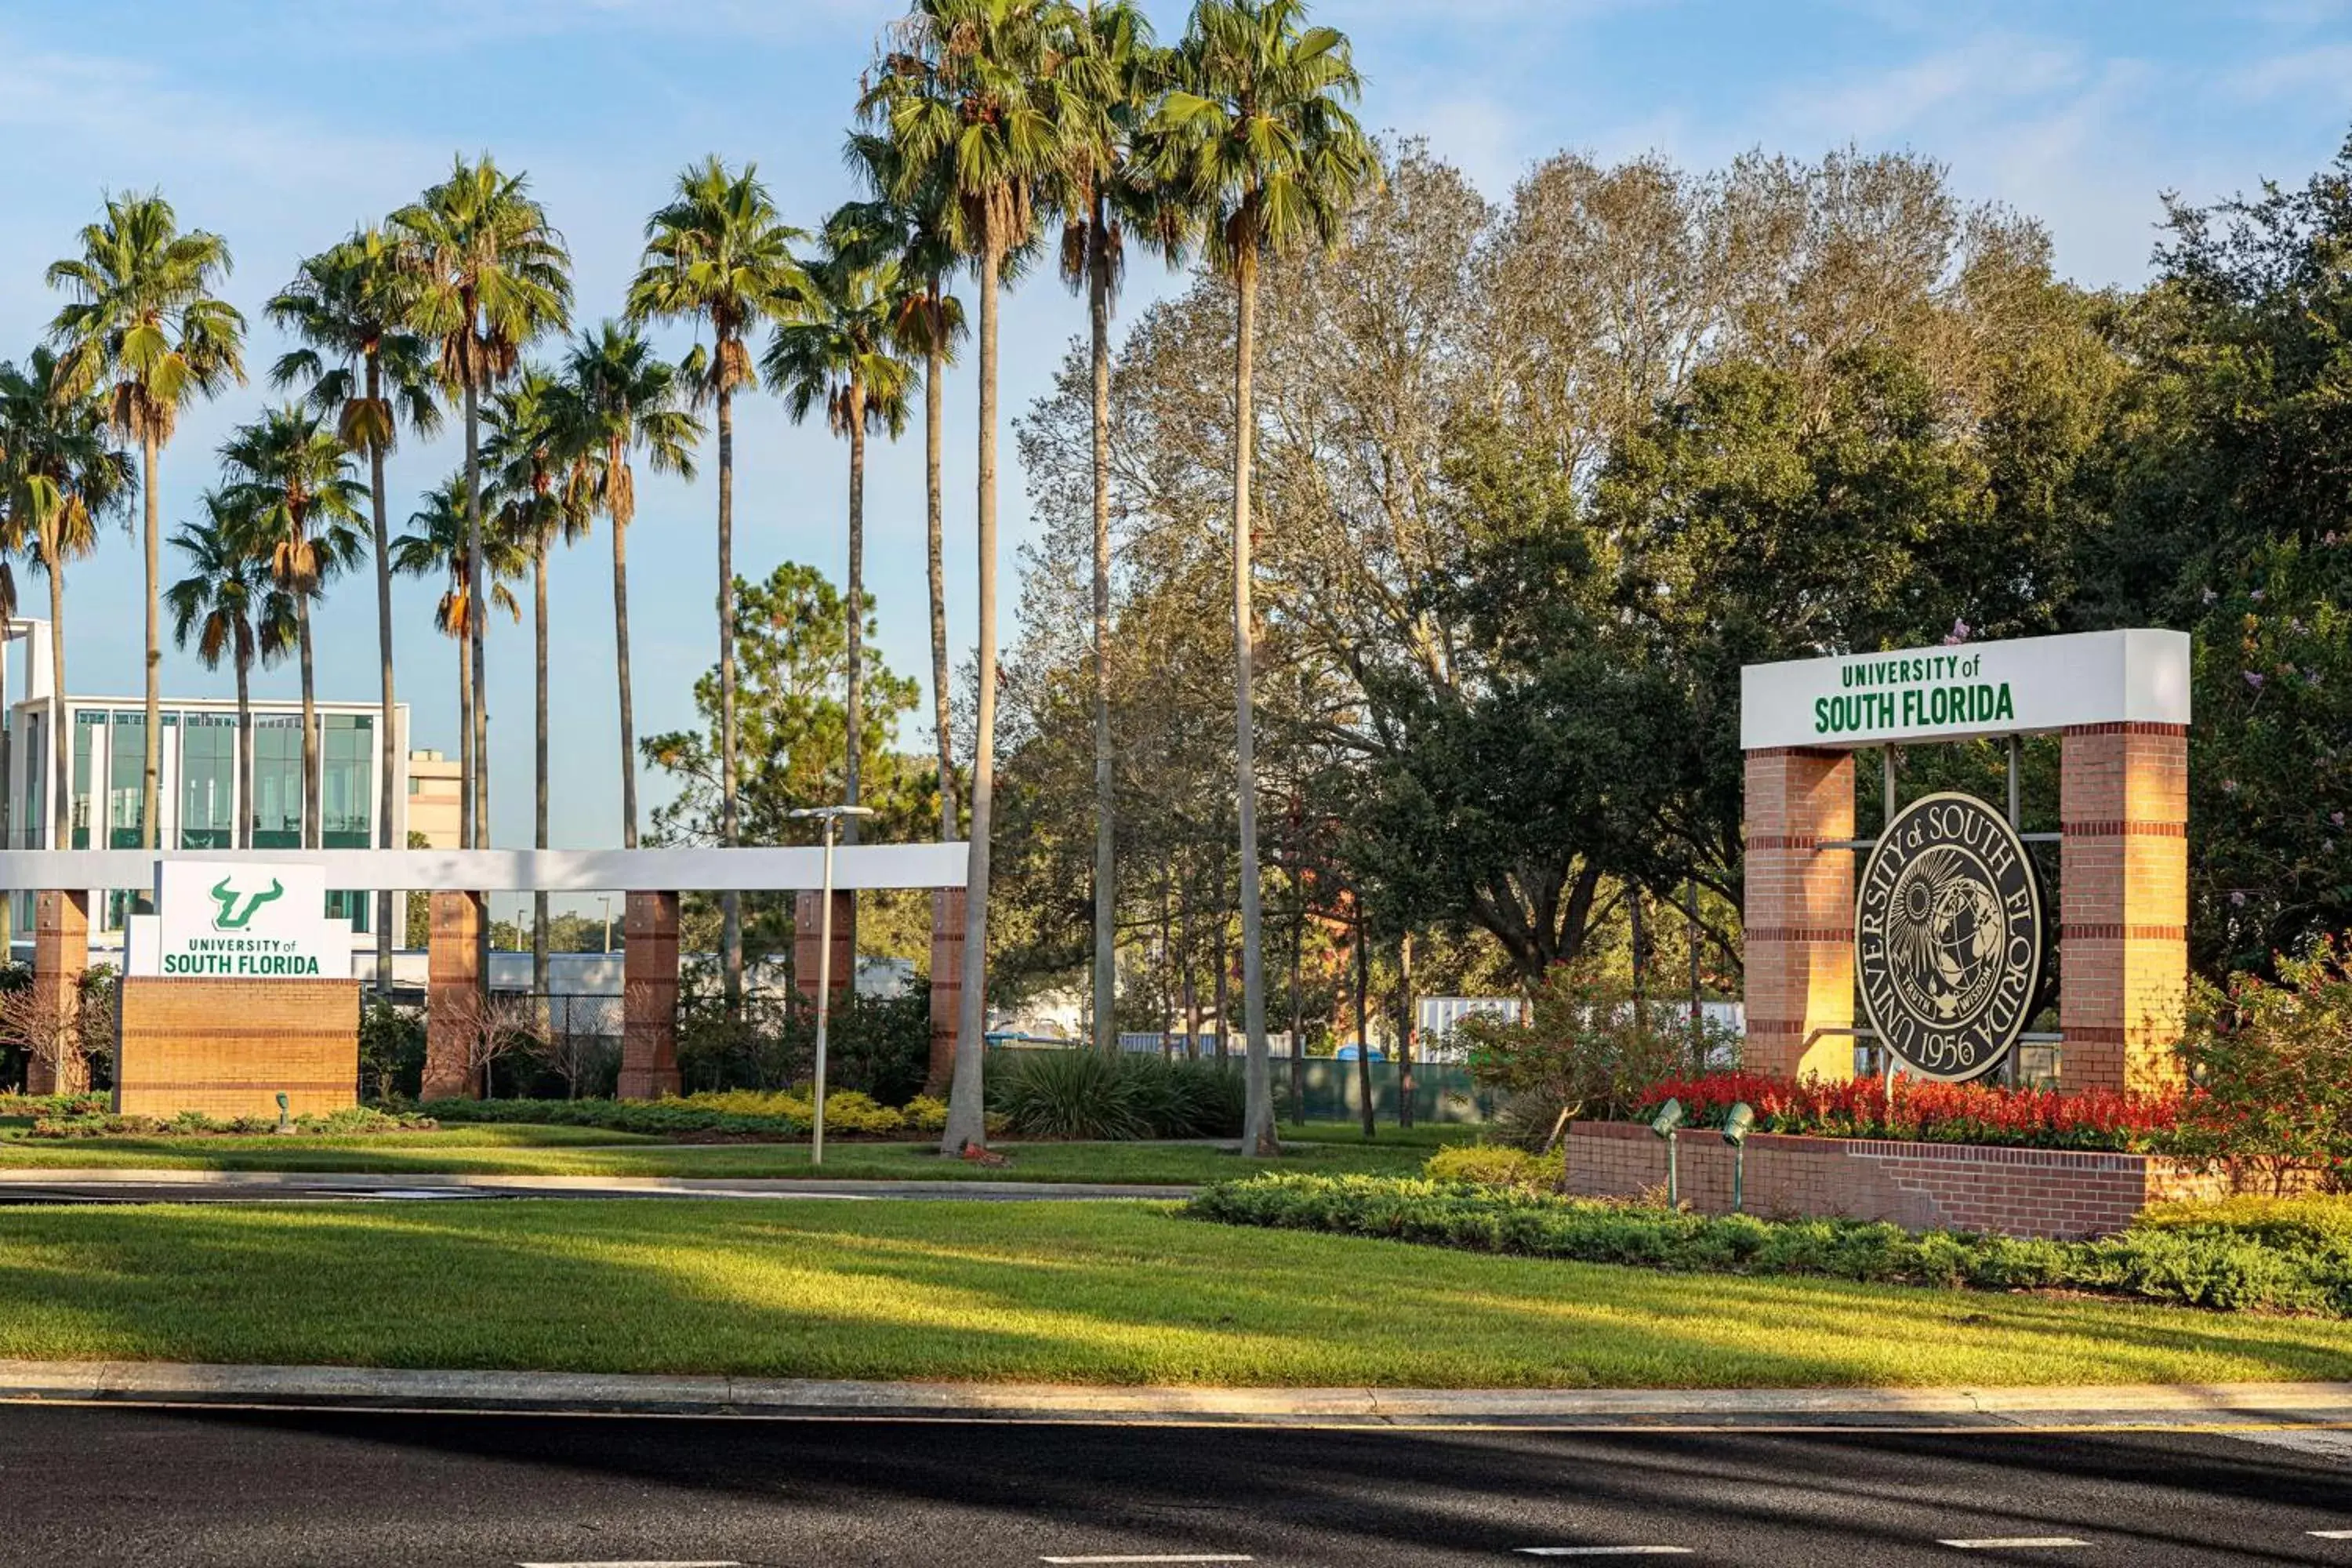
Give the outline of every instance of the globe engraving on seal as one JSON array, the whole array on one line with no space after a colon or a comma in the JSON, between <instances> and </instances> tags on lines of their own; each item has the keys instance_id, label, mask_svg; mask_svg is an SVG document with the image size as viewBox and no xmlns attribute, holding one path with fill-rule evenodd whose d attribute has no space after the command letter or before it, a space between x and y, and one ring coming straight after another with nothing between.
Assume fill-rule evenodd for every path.
<instances>
[{"instance_id":1,"label":"globe engraving on seal","mask_svg":"<svg viewBox=\"0 0 2352 1568\"><path fill-rule=\"evenodd\" d=\"M2042 987L2046 936L2041 886L2025 847L2007 820L1986 802L1957 793L1925 795L1899 812L1874 845L1862 873L1856 904L1855 952L1858 985L1870 1024L1895 1057L1917 1076L1949 1081L1974 1079L1998 1067L2026 1026Z\"/></svg>"}]
</instances>

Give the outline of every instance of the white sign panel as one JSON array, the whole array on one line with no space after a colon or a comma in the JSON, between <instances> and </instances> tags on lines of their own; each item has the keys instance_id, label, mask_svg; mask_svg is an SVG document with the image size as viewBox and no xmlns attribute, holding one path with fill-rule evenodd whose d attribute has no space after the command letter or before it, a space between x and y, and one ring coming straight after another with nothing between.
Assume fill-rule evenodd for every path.
<instances>
[{"instance_id":1,"label":"white sign panel","mask_svg":"<svg viewBox=\"0 0 2352 1568\"><path fill-rule=\"evenodd\" d=\"M2191 646L2186 633L2137 629L1891 651L1746 667L1742 672L1741 745L1745 751L1785 747L1845 748L1917 740L1954 740L2056 731L2077 725L2115 722L2189 723Z\"/></svg>"},{"instance_id":2,"label":"white sign panel","mask_svg":"<svg viewBox=\"0 0 2352 1568\"><path fill-rule=\"evenodd\" d=\"M157 971L167 978L348 978L350 967L348 924L325 917L325 872L320 866L165 860L157 867Z\"/></svg>"},{"instance_id":3,"label":"white sign panel","mask_svg":"<svg viewBox=\"0 0 2352 1568\"><path fill-rule=\"evenodd\" d=\"M130 976L151 977L161 975L160 931L158 917L151 914L131 914L126 917L125 949L125 973Z\"/></svg>"}]
</instances>

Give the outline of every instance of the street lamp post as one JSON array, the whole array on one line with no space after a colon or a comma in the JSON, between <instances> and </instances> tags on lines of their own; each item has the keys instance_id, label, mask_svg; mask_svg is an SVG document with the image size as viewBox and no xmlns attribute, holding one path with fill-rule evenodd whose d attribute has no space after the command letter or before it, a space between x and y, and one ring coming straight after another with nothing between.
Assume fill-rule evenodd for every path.
<instances>
[{"instance_id":1,"label":"street lamp post","mask_svg":"<svg viewBox=\"0 0 2352 1568\"><path fill-rule=\"evenodd\" d=\"M830 994L831 942L834 850L837 825L844 818L875 815L871 808L845 805L790 811L790 817L819 819L822 827L823 858L816 1030L813 1104L812 1167L821 1166L823 1161Z\"/></svg>"}]
</instances>

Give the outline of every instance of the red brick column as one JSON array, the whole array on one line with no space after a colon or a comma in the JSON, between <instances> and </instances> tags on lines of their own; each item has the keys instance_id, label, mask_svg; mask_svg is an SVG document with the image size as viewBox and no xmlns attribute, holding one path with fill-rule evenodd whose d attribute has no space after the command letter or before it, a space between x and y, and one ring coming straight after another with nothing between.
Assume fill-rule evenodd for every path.
<instances>
[{"instance_id":1,"label":"red brick column","mask_svg":"<svg viewBox=\"0 0 2352 1568\"><path fill-rule=\"evenodd\" d=\"M486 978L481 966L481 940L487 926L485 899L478 892L436 890L430 895L427 983L427 1040L421 1094L425 1100L478 1097L481 1089L471 1067L467 1032Z\"/></svg>"},{"instance_id":2,"label":"red brick column","mask_svg":"<svg viewBox=\"0 0 2352 1568\"><path fill-rule=\"evenodd\" d=\"M799 994L814 1005L818 991L824 894L817 891L797 891L794 900L794 978ZM841 1005L854 987L857 905L855 892L835 889L832 898L830 982L835 1005Z\"/></svg>"},{"instance_id":3,"label":"red brick column","mask_svg":"<svg viewBox=\"0 0 2352 1568\"><path fill-rule=\"evenodd\" d=\"M2187 985L2187 732L2184 726L2120 722L2069 728L2063 737L2060 1005L2062 1089L2152 1089L2179 1081L2179 1067L2172 1051L2182 1024Z\"/></svg>"},{"instance_id":4,"label":"red brick column","mask_svg":"<svg viewBox=\"0 0 2352 1568\"><path fill-rule=\"evenodd\" d=\"M673 892L631 892L626 895L625 919L623 1058L618 1087L619 1098L650 1100L678 1094L682 1085L677 1060L677 1022L678 990L678 895Z\"/></svg>"},{"instance_id":5,"label":"red brick column","mask_svg":"<svg viewBox=\"0 0 2352 1568\"><path fill-rule=\"evenodd\" d=\"M88 893L50 889L37 893L33 991L37 1016L53 1022L60 1031L78 1025L81 984L88 966ZM88 1088L89 1077L85 1065L76 1057L61 1072L50 1064L36 1060L28 1065L26 1089L33 1095L77 1093Z\"/></svg>"},{"instance_id":6,"label":"red brick column","mask_svg":"<svg viewBox=\"0 0 2352 1568\"><path fill-rule=\"evenodd\" d=\"M940 889L932 893L932 931L930 947L929 1000L930 1042L929 1085L936 1091L944 1090L952 1077L960 1006L966 902L964 889Z\"/></svg>"},{"instance_id":7,"label":"red brick column","mask_svg":"<svg viewBox=\"0 0 2352 1568\"><path fill-rule=\"evenodd\" d=\"M1745 984L1747 1036L1743 1062L1747 1068L1790 1079L1810 1075L1840 1079L1852 1078L1853 1037L1814 1031L1853 1024L1854 854L1819 847L1825 841L1851 838L1854 830L1853 762L1852 753L1780 748L1748 752L1745 761Z\"/></svg>"}]
</instances>

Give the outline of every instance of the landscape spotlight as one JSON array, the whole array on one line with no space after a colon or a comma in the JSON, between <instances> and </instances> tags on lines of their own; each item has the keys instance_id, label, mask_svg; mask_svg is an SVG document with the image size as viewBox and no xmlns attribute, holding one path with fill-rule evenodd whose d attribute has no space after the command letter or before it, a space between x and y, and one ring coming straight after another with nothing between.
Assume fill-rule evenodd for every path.
<instances>
[{"instance_id":1,"label":"landscape spotlight","mask_svg":"<svg viewBox=\"0 0 2352 1568\"><path fill-rule=\"evenodd\" d=\"M1735 1163L1733 1191L1733 1208L1735 1213L1742 1212L1744 1202L1744 1170L1745 1142L1752 1129L1755 1118L1754 1110L1746 1101L1736 1102L1727 1113L1722 1133L1724 1140L1735 1149Z\"/></svg>"},{"instance_id":2,"label":"landscape spotlight","mask_svg":"<svg viewBox=\"0 0 2352 1568\"><path fill-rule=\"evenodd\" d=\"M1670 1208L1679 1208L1678 1178L1678 1158L1675 1133L1684 1121L1685 1113L1678 1098L1671 1098L1650 1123L1653 1132L1666 1142L1668 1201Z\"/></svg>"}]
</instances>

